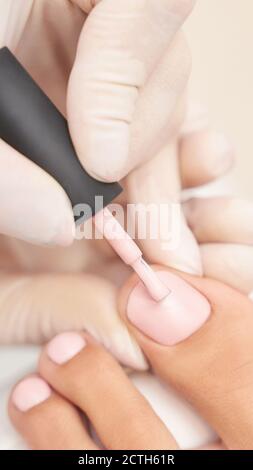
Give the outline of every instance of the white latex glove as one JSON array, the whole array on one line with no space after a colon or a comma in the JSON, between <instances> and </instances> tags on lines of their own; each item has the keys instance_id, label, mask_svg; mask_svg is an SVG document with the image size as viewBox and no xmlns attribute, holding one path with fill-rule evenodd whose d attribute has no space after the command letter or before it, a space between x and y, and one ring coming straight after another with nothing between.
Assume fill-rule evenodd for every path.
<instances>
[{"instance_id":1,"label":"white latex glove","mask_svg":"<svg viewBox=\"0 0 253 470\"><path fill-rule=\"evenodd\" d=\"M190 56L185 42L180 33L180 28L191 10L194 2L190 0L105 0L93 2L84 2L80 0L73 1L87 11L87 4L96 3L97 5L86 20L80 36L75 62L71 74L68 90L68 116L73 138L81 161L90 174L106 182L120 180L140 164L154 157L161 148L168 143L176 128L175 113L182 101L190 69Z\"/></svg>"},{"instance_id":2,"label":"white latex glove","mask_svg":"<svg viewBox=\"0 0 253 470\"><path fill-rule=\"evenodd\" d=\"M181 32L181 27L193 7L194 0L103 0L99 1L51 0L0 0L1 21L0 26L0 45L8 45L39 84L59 108L67 116L73 141L82 164L89 173L97 178L108 182L122 179L131 173L124 181L125 197L128 203L166 203L179 201L181 187L177 165L176 138L184 113L185 90L190 70L191 60L187 44ZM73 219L69 202L64 192L55 181L0 140L0 233L39 243L69 245L72 241L72 229ZM202 270L199 251L194 238L182 215L181 224L181 240L174 252L164 251L158 239L150 261L165 264L200 274ZM162 159L165 178L155 172L156 164L151 163L157 158ZM146 257L150 254L149 244L143 242L142 248Z\"/></svg>"}]
</instances>

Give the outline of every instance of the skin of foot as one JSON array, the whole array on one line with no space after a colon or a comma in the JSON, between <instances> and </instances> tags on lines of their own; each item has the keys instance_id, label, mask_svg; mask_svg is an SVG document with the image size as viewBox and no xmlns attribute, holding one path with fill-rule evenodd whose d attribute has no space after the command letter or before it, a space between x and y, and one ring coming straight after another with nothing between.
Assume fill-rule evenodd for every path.
<instances>
[{"instance_id":1,"label":"skin of foot","mask_svg":"<svg viewBox=\"0 0 253 470\"><path fill-rule=\"evenodd\" d=\"M156 374L164 381L169 383L192 404L213 427L224 443L217 448L242 449L251 449L253 444L252 381L253 348L252 344L253 308L251 301L243 294L220 282L167 270L157 265L158 272L163 272L172 288L176 278L181 292L187 291L194 301L188 308L189 317L187 325L173 319L173 310L179 308L176 299L168 306L167 317L164 310L159 327L151 329L149 311L145 316L131 300L139 281L135 275L131 277L122 290L119 302L122 317L145 354ZM105 449L177 449L178 445L173 436L156 415L145 398L136 389L118 363L102 346L83 333L67 332L57 336L43 348L36 373L23 379L15 386L9 401L9 414L14 425L33 449L97 449L101 445L90 435L89 428L80 417L80 410L91 424ZM171 325L175 341L164 337L164 327ZM206 318L199 321L198 303L206 307Z\"/></svg>"}]
</instances>

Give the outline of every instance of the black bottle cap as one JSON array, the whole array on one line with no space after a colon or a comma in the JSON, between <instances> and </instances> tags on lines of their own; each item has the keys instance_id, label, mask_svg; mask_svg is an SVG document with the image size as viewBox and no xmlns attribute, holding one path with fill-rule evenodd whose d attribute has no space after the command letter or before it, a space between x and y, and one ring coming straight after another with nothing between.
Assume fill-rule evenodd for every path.
<instances>
[{"instance_id":1,"label":"black bottle cap","mask_svg":"<svg viewBox=\"0 0 253 470\"><path fill-rule=\"evenodd\" d=\"M39 166L57 180L67 194L73 207L79 204L85 204L89 206L94 216L97 209L101 209L109 204L123 190L118 183L102 183L91 177L83 168L77 157L70 135L66 120L18 61L8 48L4 47L0 51L0 138ZM96 208L95 196L103 196L103 207ZM83 214L82 221L91 216Z\"/></svg>"}]
</instances>

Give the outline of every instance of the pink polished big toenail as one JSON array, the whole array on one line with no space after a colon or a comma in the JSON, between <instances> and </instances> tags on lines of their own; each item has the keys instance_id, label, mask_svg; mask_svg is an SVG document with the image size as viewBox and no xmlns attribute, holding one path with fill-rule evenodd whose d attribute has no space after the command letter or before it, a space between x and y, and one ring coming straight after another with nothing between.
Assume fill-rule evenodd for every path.
<instances>
[{"instance_id":1,"label":"pink polished big toenail","mask_svg":"<svg viewBox=\"0 0 253 470\"><path fill-rule=\"evenodd\" d=\"M209 303L203 295L180 277L166 271L162 271L157 273L166 286L170 289L169 295L163 300L159 302L155 302L148 294L142 283L138 283L132 291L128 299L127 312L128 318L134 326L156 342L166 346L172 346L188 338L200 328L207 320L211 312L211 308Z\"/></svg>"},{"instance_id":2,"label":"pink polished big toenail","mask_svg":"<svg viewBox=\"0 0 253 470\"><path fill-rule=\"evenodd\" d=\"M48 399L51 394L51 390L48 384L44 380L37 376L33 376L25 379L20 382L15 388L12 394L12 401L13 403L19 411L25 412Z\"/></svg>"},{"instance_id":3,"label":"pink polished big toenail","mask_svg":"<svg viewBox=\"0 0 253 470\"><path fill-rule=\"evenodd\" d=\"M67 362L75 356L85 347L86 343L83 337L79 334L75 332L69 332L63 333L58 335L50 341L47 347L47 353L50 359L57 364L61 365Z\"/></svg>"}]
</instances>

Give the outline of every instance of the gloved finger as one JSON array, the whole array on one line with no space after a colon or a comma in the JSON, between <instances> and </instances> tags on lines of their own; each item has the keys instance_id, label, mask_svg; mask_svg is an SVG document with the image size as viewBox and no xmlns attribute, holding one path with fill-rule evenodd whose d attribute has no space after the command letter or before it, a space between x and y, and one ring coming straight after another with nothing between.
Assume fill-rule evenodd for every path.
<instances>
[{"instance_id":1,"label":"gloved finger","mask_svg":"<svg viewBox=\"0 0 253 470\"><path fill-rule=\"evenodd\" d=\"M102 0L69 0L73 3L79 6L81 10L88 14L92 11L91 10Z\"/></svg>"},{"instance_id":2,"label":"gloved finger","mask_svg":"<svg viewBox=\"0 0 253 470\"><path fill-rule=\"evenodd\" d=\"M2 275L0 282L0 344L7 344L15 343L20 344L27 343L40 344L52 338L55 334L65 331L87 331L113 353L119 361L128 366L139 369L145 369L147 365L138 345L132 339L125 325L118 315L117 306L117 289L112 283L96 276L87 274L71 275L38 274L33 276L23 275Z\"/></svg>"},{"instance_id":3,"label":"gloved finger","mask_svg":"<svg viewBox=\"0 0 253 470\"><path fill-rule=\"evenodd\" d=\"M200 249L204 272L205 275L211 278L219 280L247 294L251 293L253 290L253 247L248 245L233 244L225 243L212 243L208 244L201 244Z\"/></svg>"},{"instance_id":4,"label":"gloved finger","mask_svg":"<svg viewBox=\"0 0 253 470\"><path fill-rule=\"evenodd\" d=\"M66 194L59 184L49 175L0 139L0 233L38 244L69 245L73 240L74 231L73 227L74 223L73 214L70 202Z\"/></svg>"},{"instance_id":5,"label":"gloved finger","mask_svg":"<svg viewBox=\"0 0 253 470\"><path fill-rule=\"evenodd\" d=\"M85 23L80 39L75 62L70 79L68 91L68 116L71 134L79 157L86 170L96 178L107 181L113 181L121 179L134 167L147 156L139 154L143 148L149 148L150 133L156 141L156 114L151 121L149 132L142 135L140 140L144 141L140 151L134 141L138 129L146 126L140 120L145 119L145 115L142 111L143 105L138 106L146 86L149 86L149 79L167 51L180 27L193 7L194 0L141 0L103 0L92 10ZM179 53L177 64L170 79L174 84L186 82L184 68L180 70L178 79L178 66L182 58ZM160 99L164 110L163 93L160 93ZM163 125L167 125L167 110ZM177 94L177 85L173 89ZM171 89L167 84L166 90Z\"/></svg>"},{"instance_id":6,"label":"gloved finger","mask_svg":"<svg viewBox=\"0 0 253 470\"><path fill-rule=\"evenodd\" d=\"M233 197L212 197L210 198L193 198L184 203L184 211L189 225L196 237L199 243L212 243L253 244L253 202Z\"/></svg>"},{"instance_id":7,"label":"gloved finger","mask_svg":"<svg viewBox=\"0 0 253 470\"><path fill-rule=\"evenodd\" d=\"M218 141L222 140L220 134L210 129L205 131L202 130L194 131L190 134L182 135L177 149L180 178L182 189L186 189L203 185L213 181L227 173L233 165L233 153L232 146L230 146L231 151L227 153L223 150L225 146L221 145L217 142L216 148L213 144L216 137ZM124 205L127 203L127 197L126 192L123 191L117 199L117 203ZM227 148L230 145L225 136L223 138L227 143ZM186 217L188 205L187 203L185 207ZM124 180L121 184L125 187Z\"/></svg>"},{"instance_id":8,"label":"gloved finger","mask_svg":"<svg viewBox=\"0 0 253 470\"><path fill-rule=\"evenodd\" d=\"M137 219L138 223L136 232L136 236L146 258L153 263L161 263L188 272L198 274L202 274L202 268L199 248L193 235L187 225L181 210L180 199L180 184L178 166L177 142L175 141L162 149L155 158L145 163L130 174L126 180L128 201L132 204L132 210L128 211L128 216L131 226L135 227Z\"/></svg>"},{"instance_id":9,"label":"gloved finger","mask_svg":"<svg viewBox=\"0 0 253 470\"><path fill-rule=\"evenodd\" d=\"M234 156L234 151L232 146L224 135L209 129L204 129L182 136L179 143L179 161L182 184L184 189L195 187L208 183L226 173L232 167Z\"/></svg>"},{"instance_id":10,"label":"gloved finger","mask_svg":"<svg viewBox=\"0 0 253 470\"><path fill-rule=\"evenodd\" d=\"M181 136L177 151L181 185L183 189L201 186L202 184L206 184L222 176L228 172L232 166L234 161L233 157L234 155L233 148L225 137L211 129L201 130L199 129ZM117 203L124 205L127 203L127 196L125 191L117 199ZM227 147L231 151L225 152L225 142L227 142ZM213 144L217 138L217 145ZM186 203L186 216L188 206ZM121 185L125 186L124 180ZM223 139L224 145L222 143Z\"/></svg>"},{"instance_id":11,"label":"gloved finger","mask_svg":"<svg viewBox=\"0 0 253 470\"><path fill-rule=\"evenodd\" d=\"M132 168L145 161L152 159L169 141L174 139L178 134L185 115L187 92L187 85L191 69L191 54L184 34L180 31L176 35L172 43L168 48L157 66L151 75L140 94L139 99L136 104L134 119L131 126L130 159L130 164Z\"/></svg>"},{"instance_id":12,"label":"gloved finger","mask_svg":"<svg viewBox=\"0 0 253 470\"><path fill-rule=\"evenodd\" d=\"M187 106L183 124L181 128L181 136L183 137L201 131L210 127L210 123L208 110L206 107L199 103L190 99L187 103Z\"/></svg>"}]
</instances>

